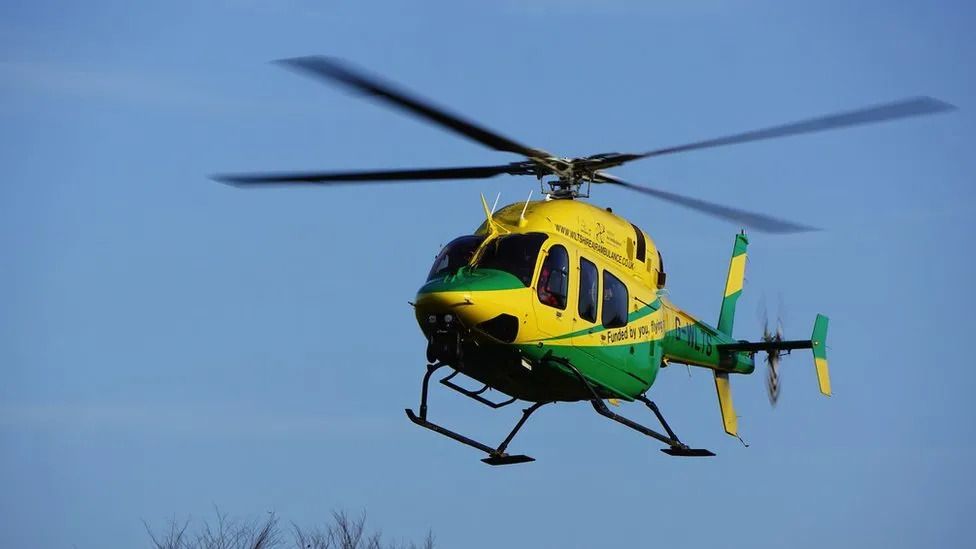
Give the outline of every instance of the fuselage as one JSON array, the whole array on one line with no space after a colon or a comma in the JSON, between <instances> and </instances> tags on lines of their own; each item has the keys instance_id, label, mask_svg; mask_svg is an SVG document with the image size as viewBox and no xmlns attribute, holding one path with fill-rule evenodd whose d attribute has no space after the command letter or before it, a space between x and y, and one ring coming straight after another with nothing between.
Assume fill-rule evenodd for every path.
<instances>
[{"instance_id":1,"label":"fuselage","mask_svg":"<svg viewBox=\"0 0 976 549\"><path fill-rule=\"evenodd\" d=\"M661 367L673 361L733 373L750 373L754 368L752 356L745 353L721 354L716 347L735 340L674 306L666 296L663 260L652 239L638 227L608 211L577 200L549 200L508 205L496 212L471 235L460 237L444 247L414 303L418 322L428 340L428 360L444 362L504 393L529 401L580 400L592 398L568 364L584 375L605 397L631 400L649 390Z\"/></svg>"}]
</instances>

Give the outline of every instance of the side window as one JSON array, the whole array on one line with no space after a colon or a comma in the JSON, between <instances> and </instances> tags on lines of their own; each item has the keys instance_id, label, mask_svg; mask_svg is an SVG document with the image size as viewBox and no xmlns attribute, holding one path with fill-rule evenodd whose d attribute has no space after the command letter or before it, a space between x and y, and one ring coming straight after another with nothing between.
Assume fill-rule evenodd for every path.
<instances>
[{"instance_id":1,"label":"side window","mask_svg":"<svg viewBox=\"0 0 976 549\"><path fill-rule=\"evenodd\" d=\"M663 288L666 283L666 276L663 262L663 258L659 250L658 253L658 264L659 268L658 273L658 279L657 284L658 288Z\"/></svg>"},{"instance_id":2,"label":"side window","mask_svg":"<svg viewBox=\"0 0 976 549\"><path fill-rule=\"evenodd\" d=\"M580 283L579 292L578 311L580 318L592 322L596 322L599 290L598 285L598 269L593 263L584 258L580 258Z\"/></svg>"},{"instance_id":3,"label":"side window","mask_svg":"<svg viewBox=\"0 0 976 549\"><path fill-rule=\"evenodd\" d=\"M645 262L646 258L646 241L643 233L637 226L632 224L632 226L635 231L637 240L636 251L636 259L641 262Z\"/></svg>"},{"instance_id":4,"label":"side window","mask_svg":"<svg viewBox=\"0 0 976 549\"><path fill-rule=\"evenodd\" d=\"M549 250L541 268L537 286L537 292L539 300L542 304L564 310L566 308L569 282L569 260L567 250L562 245L553 245Z\"/></svg>"},{"instance_id":5,"label":"side window","mask_svg":"<svg viewBox=\"0 0 976 549\"><path fill-rule=\"evenodd\" d=\"M627 288L623 282L607 271L603 271L603 286L604 290L603 299L602 324L607 328L615 328L627 325L629 296Z\"/></svg>"}]
</instances>

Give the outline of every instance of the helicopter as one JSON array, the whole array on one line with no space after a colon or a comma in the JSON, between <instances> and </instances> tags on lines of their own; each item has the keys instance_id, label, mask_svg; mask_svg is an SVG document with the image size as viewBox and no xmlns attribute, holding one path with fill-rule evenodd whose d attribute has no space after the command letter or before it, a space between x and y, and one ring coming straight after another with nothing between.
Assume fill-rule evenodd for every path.
<instances>
[{"instance_id":1,"label":"helicopter","mask_svg":"<svg viewBox=\"0 0 976 549\"><path fill-rule=\"evenodd\" d=\"M818 314L809 340L784 340L780 329L764 331L761 341L751 342L732 337L737 300L742 293L749 238L744 230L736 234L716 325L711 325L673 304L667 291L663 256L648 233L610 210L586 202L594 185L618 186L763 233L793 233L816 230L811 226L629 182L611 174L606 170L640 159L886 121L954 110L954 105L923 96L640 153L603 153L580 157L563 157L520 143L451 112L411 92L333 57L311 56L276 61L288 69L357 92L495 150L519 155L524 159L496 165L363 171L224 174L212 178L239 187L364 184L440 180L483 179L503 175L536 177L543 190L543 199L515 203L496 209L481 196L484 219L472 233L455 238L442 248L412 304L420 330L428 343L418 411L404 410L411 422L487 454L481 461L493 466L535 461L525 454L508 454L508 447L530 416L545 404L587 401L597 413L662 443L666 454L685 457L715 456L713 452L683 443L647 394L661 369L676 363L711 370L724 431L740 440L730 381L732 374L753 374L758 353L766 353L770 402L778 395L778 360L797 349L811 349L821 394L832 394L826 351L828 318ZM529 403L508 435L497 446L484 443L428 420L428 396L431 377L445 367L449 373L439 380L442 385L494 410L522 401ZM663 432L618 414L607 407L621 402L642 402L656 418ZM455 381L459 374L476 381L482 388L470 390ZM489 389L507 396L503 399L488 399Z\"/></svg>"}]
</instances>

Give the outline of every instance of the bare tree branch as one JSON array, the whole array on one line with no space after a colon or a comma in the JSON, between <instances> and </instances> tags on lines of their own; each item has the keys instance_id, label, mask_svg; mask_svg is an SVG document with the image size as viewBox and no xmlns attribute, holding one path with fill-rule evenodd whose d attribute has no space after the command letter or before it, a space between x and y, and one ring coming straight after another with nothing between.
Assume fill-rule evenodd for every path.
<instances>
[{"instance_id":1,"label":"bare tree branch","mask_svg":"<svg viewBox=\"0 0 976 549\"><path fill-rule=\"evenodd\" d=\"M277 549L283 547L283 536L277 516L269 512L267 519L260 521L241 521L232 519L215 507L215 519L203 522L191 532L189 519L181 523L174 518L169 521L166 530L158 536L146 521L143 522L154 549ZM331 521L323 526L305 529L291 523L291 545L296 549L405 549L434 549L434 535L429 531L422 545L392 542L384 543L381 531L368 532L365 511L355 518L344 511L334 511L331 515Z\"/></svg>"},{"instance_id":2,"label":"bare tree branch","mask_svg":"<svg viewBox=\"0 0 976 549\"><path fill-rule=\"evenodd\" d=\"M183 549L187 546L184 537L190 523L189 518L181 525L176 521L175 517L168 522L168 530L161 537L157 537L151 528L147 521L143 520L143 524L152 542L155 549Z\"/></svg>"}]
</instances>

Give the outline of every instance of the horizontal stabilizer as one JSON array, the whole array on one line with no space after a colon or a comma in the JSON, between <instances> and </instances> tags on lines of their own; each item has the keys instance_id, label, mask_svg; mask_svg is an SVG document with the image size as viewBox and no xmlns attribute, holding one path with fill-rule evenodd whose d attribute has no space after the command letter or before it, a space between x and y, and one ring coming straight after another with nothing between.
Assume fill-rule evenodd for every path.
<instances>
[{"instance_id":1,"label":"horizontal stabilizer","mask_svg":"<svg viewBox=\"0 0 976 549\"><path fill-rule=\"evenodd\" d=\"M731 344L718 344L717 348L719 352L746 352L753 353L765 351L790 351L798 349L809 349L814 347L812 341L806 340L793 340L791 341L777 341L749 342L743 341Z\"/></svg>"}]
</instances>

